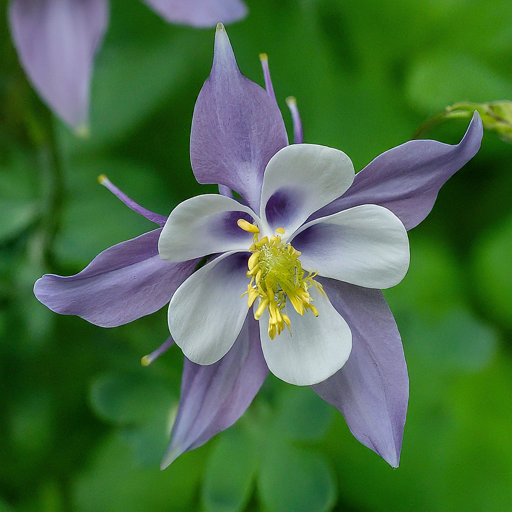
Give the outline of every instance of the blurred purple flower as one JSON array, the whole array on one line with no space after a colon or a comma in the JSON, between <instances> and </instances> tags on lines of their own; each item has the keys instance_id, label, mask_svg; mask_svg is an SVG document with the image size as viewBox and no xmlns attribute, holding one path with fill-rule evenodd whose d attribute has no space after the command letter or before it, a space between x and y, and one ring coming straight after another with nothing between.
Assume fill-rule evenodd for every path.
<instances>
[{"instance_id":1,"label":"blurred purple flower","mask_svg":"<svg viewBox=\"0 0 512 512\"><path fill-rule=\"evenodd\" d=\"M442 184L478 152L482 135L481 119L476 113L461 143L453 146L429 140L411 141L383 153L355 176L349 158L337 149L299 143L289 147L283 120L274 98L266 60L262 59L268 93L240 73L226 33L221 24L217 29L213 68L199 95L194 112L191 136L191 163L199 183L217 183L223 195L200 196L186 201L174 210L168 219L144 210L105 180L104 184L133 209L164 227L101 253L83 272L68 278L46 274L35 285L36 298L58 313L78 315L98 325L117 326L154 311L170 300L169 319L171 334L185 351L180 404L169 448L162 463L164 468L184 452L196 448L232 424L243 414L271 370L286 381L310 386L317 394L342 412L353 435L394 467L398 466L408 399L408 376L400 335L380 288L396 284L408 268L407 230L416 226L429 214ZM276 286L267 270L276 267L278 278L296 276L302 288ZM297 143L303 141L296 103L290 101ZM172 338L144 360L148 364L172 344ZM200 257L215 255L194 273ZM303 272L299 262L320 272L311 275ZM157 242L162 255L174 262L158 261ZM255 303L253 316L243 292ZM284 310L278 306L287 299L294 306ZM235 200L231 191L238 193L242 200ZM318 348L310 343L310 337L318 341Z\"/></svg>"},{"instance_id":2,"label":"blurred purple flower","mask_svg":"<svg viewBox=\"0 0 512 512\"><path fill-rule=\"evenodd\" d=\"M101 43L108 24L109 10L108 0L11 0L9 7L9 17L12 35L21 63L34 87L45 102L62 120L79 133L86 132L88 124L89 98L94 56ZM167 21L199 27L215 26L219 21L227 23L246 16L247 9L242 0L142 0Z\"/></svg>"}]
</instances>

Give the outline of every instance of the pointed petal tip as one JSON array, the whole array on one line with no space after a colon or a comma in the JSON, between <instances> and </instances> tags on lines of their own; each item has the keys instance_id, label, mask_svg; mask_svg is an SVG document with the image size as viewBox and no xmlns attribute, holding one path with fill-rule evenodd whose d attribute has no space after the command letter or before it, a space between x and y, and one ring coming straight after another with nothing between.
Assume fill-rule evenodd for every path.
<instances>
[{"instance_id":1,"label":"pointed petal tip","mask_svg":"<svg viewBox=\"0 0 512 512\"><path fill-rule=\"evenodd\" d=\"M398 469L398 468L400 464L400 449L387 454L382 454L378 452L377 452L383 459L386 462L394 469Z\"/></svg>"},{"instance_id":2,"label":"pointed petal tip","mask_svg":"<svg viewBox=\"0 0 512 512\"><path fill-rule=\"evenodd\" d=\"M171 445L168 450L165 454L160 465L160 470L164 470L168 467L183 453L179 448L180 447L174 446L174 447Z\"/></svg>"},{"instance_id":3,"label":"pointed petal tip","mask_svg":"<svg viewBox=\"0 0 512 512\"><path fill-rule=\"evenodd\" d=\"M476 126L482 134L483 137L483 122L481 117L478 111L476 109L473 114L472 120L471 123L475 123Z\"/></svg>"},{"instance_id":4,"label":"pointed petal tip","mask_svg":"<svg viewBox=\"0 0 512 512\"><path fill-rule=\"evenodd\" d=\"M212 67L212 74L216 69L220 76L227 74L234 73L238 75L240 73L227 31L222 23L218 23L216 29L214 44L214 55Z\"/></svg>"},{"instance_id":5,"label":"pointed petal tip","mask_svg":"<svg viewBox=\"0 0 512 512\"><path fill-rule=\"evenodd\" d=\"M232 55L234 60L234 55L227 32L223 24L224 23L218 23L216 27L215 39L214 46L214 62L219 56L219 54L224 54L222 53L227 52Z\"/></svg>"}]
</instances>

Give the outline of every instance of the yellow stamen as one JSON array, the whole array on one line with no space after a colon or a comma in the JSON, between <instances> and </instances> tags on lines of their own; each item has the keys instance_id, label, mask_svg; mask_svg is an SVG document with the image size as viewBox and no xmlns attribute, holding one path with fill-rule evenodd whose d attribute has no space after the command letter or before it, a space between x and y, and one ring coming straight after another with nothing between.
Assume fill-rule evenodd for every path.
<instances>
[{"instance_id":1,"label":"yellow stamen","mask_svg":"<svg viewBox=\"0 0 512 512\"><path fill-rule=\"evenodd\" d=\"M312 305L313 299L308 290L314 285L321 294L325 295L322 286L314 280L318 272L308 272L304 271L298 258L302 254L287 243L283 242L281 236L285 234L283 227L275 230L276 235L266 236L259 240L258 233L260 232L258 227L240 218L238 222L239 227L248 232L254 233L254 242L248 250L252 253L248 261L248 270L245 275L250 279L246 291L243 295L247 294L248 306L252 307L258 297L260 300L253 315L258 321L266 309L269 315L268 326L268 333L271 339L283 332L286 328L290 329L291 322L289 317L286 313L287 300L289 300L293 308L298 314L303 315L309 311L318 317L318 309Z\"/></svg>"},{"instance_id":2,"label":"yellow stamen","mask_svg":"<svg viewBox=\"0 0 512 512\"><path fill-rule=\"evenodd\" d=\"M237 225L242 229L247 232L253 233L256 234L260 232L259 228L255 225L250 223L244 219L240 219L237 221Z\"/></svg>"},{"instance_id":3,"label":"yellow stamen","mask_svg":"<svg viewBox=\"0 0 512 512\"><path fill-rule=\"evenodd\" d=\"M251 272L253 269L256 265L258 261L260 253L257 251L253 253L249 259L248 263L248 267Z\"/></svg>"}]
</instances>

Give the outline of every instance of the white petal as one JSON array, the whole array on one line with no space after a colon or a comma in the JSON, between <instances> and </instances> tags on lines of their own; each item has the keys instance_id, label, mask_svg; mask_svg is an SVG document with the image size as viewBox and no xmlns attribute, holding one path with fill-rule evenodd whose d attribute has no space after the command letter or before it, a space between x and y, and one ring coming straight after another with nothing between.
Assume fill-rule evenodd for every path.
<instances>
[{"instance_id":1,"label":"white petal","mask_svg":"<svg viewBox=\"0 0 512 512\"><path fill-rule=\"evenodd\" d=\"M269 317L267 310L260 318L260 333L263 353L269 368L274 375L288 383L296 385L311 385L324 381L338 371L346 362L350 354L352 346L352 334L346 322L337 312L326 297L318 292L314 286L309 291L314 300L314 304L320 314L317 318L309 311L300 316L291 305L287 305L287 313L291 321L290 332L286 330L271 340L268 334L268 321Z\"/></svg>"},{"instance_id":2,"label":"white petal","mask_svg":"<svg viewBox=\"0 0 512 512\"><path fill-rule=\"evenodd\" d=\"M266 168L263 181L260 217L268 222L270 229L283 228L289 237L310 215L340 196L350 187L354 178L354 169L351 161L346 154L338 150L323 146L308 144L293 144L282 149L275 154L269 162Z\"/></svg>"},{"instance_id":3,"label":"white petal","mask_svg":"<svg viewBox=\"0 0 512 512\"><path fill-rule=\"evenodd\" d=\"M248 309L247 298L241 296L247 289L248 280L245 275L247 267L248 254L230 252L219 257L198 270L181 285L173 296L169 306L168 318L170 331L176 343L183 351L184 355L194 363L205 365L213 364L225 355L234 343L243 325Z\"/></svg>"},{"instance_id":4,"label":"white petal","mask_svg":"<svg viewBox=\"0 0 512 512\"><path fill-rule=\"evenodd\" d=\"M389 209L376 205L361 205L330 216L315 220L303 226L292 241L293 246L302 253L300 259L304 269L316 271L322 276L369 288L385 289L398 284L404 277L408 269L410 258L407 232L401 221Z\"/></svg>"},{"instance_id":5,"label":"white petal","mask_svg":"<svg viewBox=\"0 0 512 512\"><path fill-rule=\"evenodd\" d=\"M243 218L252 223L256 217L249 208L226 196L212 194L197 196L180 203L171 213L164 227L159 240L159 252L162 259L173 262L183 261L215 253L237 250L248 250L252 243L253 235L243 230L237 226L237 220Z\"/></svg>"}]
</instances>

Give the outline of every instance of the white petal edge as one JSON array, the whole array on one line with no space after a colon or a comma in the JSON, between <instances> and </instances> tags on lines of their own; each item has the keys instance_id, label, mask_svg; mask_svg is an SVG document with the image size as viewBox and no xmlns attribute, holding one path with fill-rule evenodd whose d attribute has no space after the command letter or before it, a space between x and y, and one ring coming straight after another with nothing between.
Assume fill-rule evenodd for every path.
<instances>
[{"instance_id":1,"label":"white petal edge","mask_svg":"<svg viewBox=\"0 0 512 512\"><path fill-rule=\"evenodd\" d=\"M279 227L284 229L289 237L310 215L346 192L352 183L355 175L353 165L349 157L341 151L329 147L311 144L294 144L285 147L276 153L269 162L265 171L262 190L260 218L270 225L272 231ZM266 207L268 203L276 193L282 194L289 199L282 221L272 223L272 219L267 219Z\"/></svg>"},{"instance_id":2,"label":"white petal edge","mask_svg":"<svg viewBox=\"0 0 512 512\"><path fill-rule=\"evenodd\" d=\"M389 210L381 206L369 204L354 207L332 215L318 219L306 224L295 234L293 246L302 253L300 259L304 269L317 271L319 275L368 288L384 289L397 285L405 276L409 267L410 257L408 235L403 223ZM314 238L301 244L301 234L307 241L309 227Z\"/></svg>"},{"instance_id":3,"label":"white petal edge","mask_svg":"<svg viewBox=\"0 0 512 512\"><path fill-rule=\"evenodd\" d=\"M352 346L352 336L349 326L334 308L327 297L320 292L313 286L309 291L314 300L314 304L320 314L317 318L310 310L302 316L295 312L291 304L287 304L287 313L291 321L290 332L286 330L272 340L268 334L268 321L269 317L267 310L260 318L260 333L263 353L269 369L275 376L288 383L302 386L316 384L325 380L338 371L347 362Z\"/></svg>"},{"instance_id":4,"label":"white petal edge","mask_svg":"<svg viewBox=\"0 0 512 512\"><path fill-rule=\"evenodd\" d=\"M215 363L227 353L234 343L242 328L248 311L247 298L241 296L247 289L248 280L245 275L247 262L247 257L244 253L231 252L222 255L198 270L183 283L174 294L169 305L168 319L171 335L186 357L196 364L207 365Z\"/></svg>"},{"instance_id":5,"label":"white petal edge","mask_svg":"<svg viewBox=\"0 0 512 512\"><path fill-rule=\"evenodd\" d=\"M210 194L193 197L179 204L171 213L164 227L159 240L158 247L161 258L167 261L176 262L184 261L214 253L249 249L253 242L253 235L244 231L236 225L237 218L233 215L228 224L225 219L232 212L241 212L250 215L256 224L259 221L252 210L233 199L222 195Z\"/></svg>"}]
</instances>

